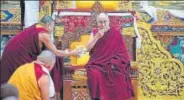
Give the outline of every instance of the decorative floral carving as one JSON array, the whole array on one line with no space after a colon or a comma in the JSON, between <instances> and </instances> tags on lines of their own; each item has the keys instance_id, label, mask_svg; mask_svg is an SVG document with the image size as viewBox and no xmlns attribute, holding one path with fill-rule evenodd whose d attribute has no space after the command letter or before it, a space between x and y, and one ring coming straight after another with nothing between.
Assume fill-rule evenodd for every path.
<instances>
[{"instance_id":1,"label":"decorative floral carving","mask_svg":"<svg viewBox=\"0 0 184 100\"><path fill-rule=\"evenodd\" d=\"M64 1L54 0L54 6L55 4L54 8L55 6L55 10L67 9L71 8L72 4L73 1Z\"/></svg>"},{"instance_id":2,"label":"decorative floral carving","mask_svg":"<svg viewBox=\"0 0 184 100\"><path fill-rule=\"evenodd\" d=\"M172 58L172 57L169 52L167 52L162 46L161 48L160 42L156 41L152 36L150 31L147 31L150 29L150 25L144 23L140 23L138 29L141 35L142 39L142 48L137 50L137 62L140 64L139 73L140 86L145 97L162 96L181 96L184 91L184 69L183 65L179 60ZM146 26L147 26L147 28L143 27Z\"/></svg>"},{"instance_id":3,"label":"decorative floral carving","mask_svg":"<svg viewBox=\"0 0 184 100\"><path fill-rule=\"evenodd\" d=\"M118 10L123 11L127 11L132 10L132 3L133 2L129 1L120 0L118 4Z\"/></svg>"},{"instance_id":4,"label":"decorative floral carving","mask_svg":"<svg viewBox=\"0 0 184 100\"><path fill-rule=\"evenodd\" d=\"M183 25L184 23L184 21L180 19L173 16L170 16L172 15L168 12L170 11L164 10L158 10L157 13L157 17L158 21L155 23L153 24L158 25Z\"/></svg>"},{"instance_id":5,"label":"decorative floral carving","mask_svg":"<svg viewBox=\"0 0 184 100\"><path fill-rule=\"evenodd\" d=\"M154 37L156 38L155 39L159 40L161 43L162 47L166 48L167 44L168 46L169 41L171 41L172 40L174 36L168 35L161 36L159 35Z\"/></svg>"},{"instance_id":6,"label":"decorative floral carving","mask_svg":"<svg viewBox=\"0 0 184 100\"><path fill-rule=\"evenodd\" d=\"M39 15L39 19L41 19L45 14L51 16L52 10L52 5L51 7L52 1L42 1L40 2L39 3L39 12L40 10Z\"/></svg>"},{"instance_id":7,"label":"decorative floral carving","mask_svg":"<svg viewBox=\"0 0 184 100\"><path fill-rule=\"evenodd\" d=\"M103 12L104 12L104 8L102 6L99 2L100 1L96 1L92 8L92 11L97 14Z\"/></svg>"}]
</instances>

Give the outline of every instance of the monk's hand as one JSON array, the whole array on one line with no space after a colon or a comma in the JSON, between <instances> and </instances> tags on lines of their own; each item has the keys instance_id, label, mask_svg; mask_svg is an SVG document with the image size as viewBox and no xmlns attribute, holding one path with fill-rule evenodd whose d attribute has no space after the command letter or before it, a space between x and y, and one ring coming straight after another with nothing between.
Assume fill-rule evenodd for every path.
<instances>
[{"instance_id":1,"label":"monk's hand","mask_svg":"<svg viewBox=\"0 0 184 100\"><path fill-rule=\"evenodd\" d=\"M72 56L77 56L78 53L76 49L72 50L70 52Z\"/></svg>"},{"instance_id":2,"label":"monk's hand","mask_svg":"<svg viewBox=\"0 0 184 100\"><path fill-rule=\"evenodd\" d=\"M104 32L107 32L110 28L110 26L108 26L104 28Z\"/></svg>"},{"instance_id":3,"label":"monk's hand","mask_svg":"<svg viewBox=\"0 0 184 100\"><path fill-rule=\"evenodd\" d=\"M77 56L77 51L75 50L71 50L68 49L64 51L66 52L68 56Z\"/></svg>"},{"instance_id":4,"label":"monk's hand","mask_svg":"<svg viewBox=\"0 0 184 100\"><path fill-rule=\"evenodd\" d=\"M97 36L99 38L103 37L105 30L106 29L102 29L98 31Z\"/></svg>"},{"instance_id":5,"label":"monk's hand","mask_svg":"<svg viewBox=\"0 0 184 100\"><path fill-rule=\"evenodd\" d=\"M67 56L69 56L69 49L65 49L64 51Z\"/></svg>"}]
</instances>

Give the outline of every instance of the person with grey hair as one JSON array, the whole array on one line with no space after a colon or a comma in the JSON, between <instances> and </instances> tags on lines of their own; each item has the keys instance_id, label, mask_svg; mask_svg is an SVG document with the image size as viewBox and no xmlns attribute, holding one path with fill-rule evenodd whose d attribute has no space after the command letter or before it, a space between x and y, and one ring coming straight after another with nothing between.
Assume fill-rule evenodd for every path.
<instances>
[{"instance_id":1,"label":"person with grey hair","mask_svg":"<svg viewBox=\"0 0 184 100\"><path fill-rule=\"evenodd\" d=\"M16 87L18 90L20 100L54 100L55 96L55 90L53 81L49 73L53 68L56 61L56 57L54 53L53 52L48 50L43 50L40 55L37 56L37 60L33 61L34 62L24 64L17 68L16 70L10 78L8 82L10 84Z\"/></svg>"},{"instance_id":2,"label":"person with grey hair","mask_svg":"<svg viewBox=\"0 0 184 100\"><path fill-rule=\"evenodd\" d=\"M50 50L57 56L61 57L65 56L76 55L76 51L75 50L67 52L60 50L58 50L52 42L51 39L51 33L53 30L54 25L54 21L52 18L52 17L45 15L40 21L40 23L37 23L25 29L19 33L10 40L8 42L6 46L2 55L2 63L0 69L1 67L1 76L0 80L1 84L6 83L12 74L17 68L19 66L32 61L35 60L36 60L37 55L39 55L40 54L42 50L46 50L46 49Z\"/></svg>"},{"instance_id":3,"label":"person with grey hair","mask_svg":"<svg viewBox=\"0 0 184 100\"><path fill-rule=\"evenodd\" d=\"M40 54L42 50L46 50L46 49L50 50L57 56L61 59L61 60L57 60L56 69L53 70L54 75L53 73L52 75L56 89L57 94L59 95L60 93L62 83L60 72L61 74L61 70L59 65L62 65L62 58L61 57L65 56L76 55L76 51L74 50L67 52L66 52L62 50L58 50L51 40L51 33L53 30L54 25L54 21L51 16L45 15L40 21L40 23L36 23L20 32L10 40L8 42L3 52L1 60L2 63L1 64L0 71L1 69L0 75L1 73L0 83L2 84L6 83L15 70L20 66L26 63L36 60L37 55L39 55Z\"/></svg>"},{"instance_id":4,"label":"person with grey hair","mask_svg":"<svg viewBox=\"0 0 184 100\"><path fill-rule=\"evenodd\" d=\"M0 94L1 92L0 96L0 100L19 100L18 91L18 89L14 86L10 84L2 84L0 88Z\"/></svg>"},{"instance_id":5,"label":"person with grey hair","mask_svg":"<svg viewBox=\"0 0 184 100\"><path fill-rule=\"evenodd\" d=\"M134 93L133 94L133 89L130 78L130 60L123 38L121 34L121 30L116 29L115 27L111 27L110 25L110 21L108 15L105 13L101 13L97 15L96 19L97 23L97 27L92 30L91 36L87 44L86 45L87 50L90 52L90 58L88 62L85 67L86 68L87 76L87 82L91 99L94 100L128 100L133 99Z\"/></svg>"}]
</instances>

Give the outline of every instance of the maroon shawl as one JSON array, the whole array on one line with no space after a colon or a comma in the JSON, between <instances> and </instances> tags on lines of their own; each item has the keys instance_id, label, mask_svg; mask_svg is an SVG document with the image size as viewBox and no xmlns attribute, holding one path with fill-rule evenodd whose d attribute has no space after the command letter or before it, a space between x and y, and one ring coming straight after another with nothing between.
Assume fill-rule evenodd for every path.
<instances>
[{"instance_id":1,"label":"maroon shawl","mask_svg":"<svg viewBox=\"0 0 184 100\"><path fill-rule=\"evenodd\" d=\"M120 32L114 28L111 28L110 30L105 33L103 37L98 40L93 48L91 49L90 54L90 59L87 65L85 66L87 71L88 81L88 85L90 92L90 94L92 98L96 98L104 100L125 100L133 96L133 92L129 75L130 66L130 62L127 50L126 49L122 36Z\"/></svg>"},{"instance_id":2,"label":"maroon shawl","mask_svg":"<svg viewBox=\"0 0 184 100\"><path fill-rule=\"evenodd\" d=\"M46 29L42 28L36 28L36 24L34 25L33 25L19 33L9 41L3 52L2 56L1 71L1 84L7 82L10 77L16 69L18 67L26 63L33 62L31 61L36 60L38 54L39 55L41 52L41 50L39 45L38 34L42 32L49 32Z\"/></svg>"},{"instance_id":3,"label":"maroon shawl","mask_svg":"<svg viewBox=\"0 0 184 100\"><path fill-rule=\"evenodd\" d=\"M62 88L63 84L63 80L62 82L63 79L62 77L63 67L64 65L63 64L64 60L63 62L63 57L56 57L56 62L54 67L51 72L51 76L54 82L55 89L56 93L57 91L58 93L63 92L62 90L63 86Z\"/></svg>"}]
</instances>

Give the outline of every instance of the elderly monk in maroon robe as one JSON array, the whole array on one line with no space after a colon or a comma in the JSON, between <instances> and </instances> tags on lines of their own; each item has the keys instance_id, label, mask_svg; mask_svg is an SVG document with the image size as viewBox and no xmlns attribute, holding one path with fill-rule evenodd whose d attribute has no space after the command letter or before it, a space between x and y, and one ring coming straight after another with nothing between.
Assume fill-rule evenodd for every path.
<instances>
[{"instance_id":1,"label":"elderly monk in maroon robe","mask_svg":"<svg viewBox=\"0 0 184 100\"><path fill-rule=\"evenodd\" d=\"M109 26L109 20L108 16L104 13L100 13L97 17L97 21L98 29L93 30L91 37L88 42L86 46L86 47L90 52L90 59L85 67L87 71L87 75L88 79L87 81L90 94L92 100L130 100L133 96L133 90L131 82L129 75L130 75L129 70L130 72L130 60L122 36L120 32L120 30L116 30L116 29Z\"/></svg>"},{"instance_id":2,"label":"elderly monk in maroon robe","mask_svg":"<svg viewBox=\"0 0 184 100\"><path fill-rule=\"evenodd\" d=\"M57 49L53 43L52 42L50 36L51 38L51 33L53 29L54 25L54 21L52 18L52 17L46 15L41 19L41 23L39 25L38 23L31 26L19 33L13 38L8 42L7 46L6 46L2 55L1 68L1 84L6 83L9 79L10 77L17 68L17 67L29 62L36 60L37 56L41 53L41 51L45 49L49 49L51 51L56 55L60 57L60 59L56 61L63 61L61 60L60 60L62 56L66 56L75 55L76 53L75 51L67 52L62 51ZM61 81L61 76L59 70L53 69L53 70L57 72L53 73L58 75L54 75L54 82L57 90L60 91L61 84L58 85L58 81ZM56 62L56 65L62 65L61 62ZM54 68L57 68L62 66L58 66Z\"/></svg>"}]
</instances>

